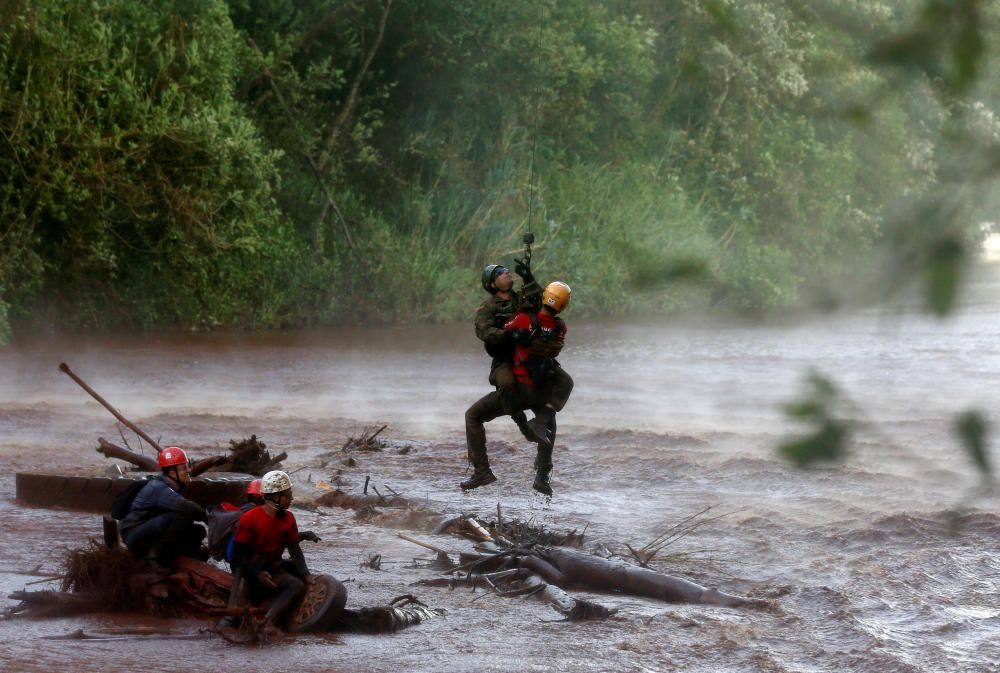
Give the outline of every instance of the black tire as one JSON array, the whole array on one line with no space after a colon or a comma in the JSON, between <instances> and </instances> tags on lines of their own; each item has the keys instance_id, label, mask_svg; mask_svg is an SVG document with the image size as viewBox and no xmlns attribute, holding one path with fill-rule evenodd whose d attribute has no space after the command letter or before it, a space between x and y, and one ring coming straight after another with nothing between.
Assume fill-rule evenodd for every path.
<instances>
[{"instance_id":1,"label":"black tire","mask_svg":"<svg viewBox=\"0 0 1000 673\"><path fill-rule=\"evenodd\" d=\"M330 575L320 574L307 577L307 589L304 597L288 619L287 630L295 633L329 631L333 630L340 615L346 605L347 591L343 584Z\"/></svg>"}]
</instances>

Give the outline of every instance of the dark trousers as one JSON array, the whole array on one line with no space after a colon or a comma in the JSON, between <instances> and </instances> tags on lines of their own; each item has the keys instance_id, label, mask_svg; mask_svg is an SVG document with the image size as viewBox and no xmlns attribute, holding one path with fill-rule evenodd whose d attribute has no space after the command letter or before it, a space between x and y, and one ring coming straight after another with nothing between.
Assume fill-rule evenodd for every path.
<instances>
[{"instance_id":1,"label":"dark trousers","mask_svg":"<svg viewBox=\"0 0 1000 673\"><path fill-rule=\"evenodd\" d=\"M154 551L159 562L164 565L171 565L178 556L197 557L203 540L206 534L205 528L197 524L192 515L176 512L168 512L156 516L133 528L124 536L125 544L135 557L142 559Z\"/></svg>"},{"instance_id":2,"label":"dark trousers","mask_svg":"<svg viewBox=\"0 0 1000 673\"><path fill-rule=\"evenodd\" d=\"M512 413L509 408L519 411L527 409L538 409L550 404L557 412L563 408L573 388L572 378L558 365L542 386L532 387L516 383L513 387L513 394L503 392L499 389L484 396L467 409L465 416L468 460L477 472L487 471L490 466L486 446L485 424L500 416ZM545 448L539 446L535 464L537 469L548 474L552 466L552 446Z\"/></svg>"},{"instance_id":3,"label":"dark trousers","mask_svg":"<svg viewBox=\"0 0 1000 673\"><path fill-rule=\"evenodd\" d=\"M521 399L523 394L519 389L519 385L514 374L512 362L495 360L492 364L490 383L494 384L500 394L500 401L507 416L532 406L523 406ZM548 404L557 412L562 410L570 397L574 384L570 376L558 363L552 370L546 380L540 388L540 396L545 398L543 404Z\"/></svg>"},{"instance_id":4,"label":"dark trousers","mask_svg":"<svg viewBox=\"0 0 1000 673\"><path fill-rule=\"evenodd\" d=\"M574 386L573 380L567 372L560 366L556 365L541 388L540 393L544 398L545 403L549 405L557 412L562 411L570 396Z\"/></svg>"},{"instance_id":5,"label":"dark trousers","mask_svg":"<svg viewBox=\"0 0 1000 673\"><path fill-rule=\"evenodd\" d=\"M277 589L271 589L260 584L255 576L246 576L251 602L256 604L270 596L275 596L267 614L267 618L274 623L286 619L291 608L305 591L306 586L304 581L298 577L294 564L287 561L283 561L272 568L268 569L273 582L277 585Z\"/></svg>"}]
</instances>

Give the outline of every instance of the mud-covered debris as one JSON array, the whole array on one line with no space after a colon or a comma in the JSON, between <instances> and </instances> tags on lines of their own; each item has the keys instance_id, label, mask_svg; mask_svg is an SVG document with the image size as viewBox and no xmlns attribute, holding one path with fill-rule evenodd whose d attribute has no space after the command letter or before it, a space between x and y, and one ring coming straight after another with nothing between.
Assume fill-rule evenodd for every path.
<instances>
[{"instance_id":1,"label":"mud-covered debris","mask_svg":"<svg viewBox=\"0 0 1000 673\"><path fill-rule=\"evenodd\" d=\"M359 566L363 568L369 568L375 570L382 570L382 558L381 554L373 553L364 561Z\"/></svg>"},{"instance_id":2,"label":"mud-covered debris","mask_svg":"<svg viewBox=\"0 0 1000 673\"><path fill-rule=\"evenodd\" d=\"M429 608L410 594L393 599L387 607L365 608L358 610L345 609L338 619L338 630L365 633L380 633L393 632L435 617L445 615L445 610Z\"/></svg>"},{"instance_id":3,"label":"mud-covered debris","mask_svg":"<svg viewBox=\"0 0 1000 673\"><path fill-rule=\"evenodd\" d=\"M499 519L495 521L485 521L482 525L496 538L505 538L515 545L520 546L560 546L580 548L583 544L586 530L580 531L576 529L570 531L550 529L535 523L533 519L529 521Z\"/></svg>"},{"instance_id":4,"label":"mud-covered debris","mask_svg":"<svg viewBox=\"0 0 1000 673\"><path fill-rule=\"evenodd\" d=\"M254 435L240 441L230 440L230 453L226 462L218 468L219 471L238 472L260 476L271 470L281 469L281 462L287 457L287 453L283 452L273 457L266 449L266 445Z\"/></svg>"},{"instance_id":5,"label":"mud-covered debris","mask_svg":"<svg viewBox=\"0 0 1000 673\"><path fill-rule=\"evenodd\" d=\"M149 573L148 568L124 548L109 548L102 544L92 541L88 547L68 551L65 558L66 571L62 584L62 590L77 593L97 592L104 596L106 611L139 611L147 608L147 595L144 584L135 580Z\"/></svg>"},{"instance_id":6,"label":"mud-covered debris","mask_svg":"<svg viewBox=\"0 0 1000 673\"><path fill-rule=\"evenodd\" d=\"M387 496L367 494L363 495L356 495L347 493L338 489L324 493L316 498L315 504L323 506L350 509L361 509L371 506L398 507L407 507L412 504L407 498L400 496Z\"/></svg>"},{"instance_id":7,"label":"mud-covered debris","mask_svg":"<svg viewBox=\"0 0 1000 673\"><path fill-rule=\"evenodd\" d=\"M342 451L346 452L353 451L363 451L368 452L381 451L388 443L378 439L378 435L386 429L388 425L383 425L377 429L373 426L365 428L361 435L357 437L352 436L347 439L342 447Z\"/></svg>"}]
</instances>

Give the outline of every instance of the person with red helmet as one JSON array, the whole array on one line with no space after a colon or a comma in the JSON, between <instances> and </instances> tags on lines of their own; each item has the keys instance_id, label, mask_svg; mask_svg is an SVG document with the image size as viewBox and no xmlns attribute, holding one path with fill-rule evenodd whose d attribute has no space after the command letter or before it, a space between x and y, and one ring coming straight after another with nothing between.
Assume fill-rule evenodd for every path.
<instances>
[{"instance_id":1,"label":"person with red helmet","mask_svg":"<svg viewBox=\"0 0 1000 673\"><path fill-rule=\"evenodd\" d=\"M201 543L205 536L205 528L196 522L207 520L205 510L196 503L180 495L191 480L188 457L180 447L169 447L160 452L158 459L161 474L149 480L133 499L127 515L121 521L122 538L133 555L141 559L151 555L164 567L171 567L178 556L201 556Z\"/></svg>"},{"instance_id":2,"label":"person with red helmet","mask_svg":"<svg viewBox=\"0 0 1000 673\"><path fill-rule=\"evenodd\" d=\"M264 502L261 490L261 479L258 478L253 480L248 484L244 494L243 503L238 506L228 502L221 503L221 510L228 512L245 512Z\"/></svg>"},{"instance_id":3,"label":"person with red helmet","mask_svg":"<svg viewBox=\"0 0 1000 673\"><path fill-rule=\"evenodd\" d=\"M210 556L216 560L231 560L233 532L240 517L245 513L264 502L261 490L261 479L257 478L251 481L246 488L241 505L235 505L229 502L222 502L219 507L210 506L207 510L207 524L208 528L207 541Z\"/></svg>"}]
</instances>

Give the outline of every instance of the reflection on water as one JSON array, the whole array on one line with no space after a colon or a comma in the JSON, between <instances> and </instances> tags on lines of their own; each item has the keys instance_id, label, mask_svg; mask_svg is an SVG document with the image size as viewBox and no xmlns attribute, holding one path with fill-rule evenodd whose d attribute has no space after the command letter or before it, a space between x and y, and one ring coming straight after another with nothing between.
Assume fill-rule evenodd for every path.
<instances>
[{"instance_id":1,"label":"reflection on water","mask_svg":"<svg viewBox=\"0 0 1000 673\"><path fill-rule=\"evenodd\" d=\"M448 608L454 616L381 641L350 636L335 644L318 638L260 653L259 670L330 670L330 661L351 661L350 670L523 670L537 664L559 670L750 670L883 671L997 670L1000 582L998 497L970 498L980 479L951 434L951 416L970 407L998 410L1000 280L995 267L985 267L971 283L962 313L944 322L903 309L868 310L789 323L586 324L573 321L562 363L577 381L573 397L561 417L551 504L531 495L531 452L504 418L487 427L499 484L463 497L455 487L464 470L463 410L487 389L488 361L468 326L300 331L262 335L190 334L119 338L37 340L0 351L0 451L11 471L63 465L104 465L93 451L96 436L118 437L110 416L56 368L63 359L126 415L166 442L218 450L234 437L256 433L274 449L287 450L303 491L331 472L329 453L370 423L389 423L388 438L413 450L359 457L360 467L342 473L346 488L359 488L365 475L446 511L494 512L499 500L510 516L533 517L554 527L588 527L588 538L622 550L624 543L643 544L673 523L709 505L723 517L691 532L677 546L703 561L665 566L738 592L789 586L779 615L655 604L625 597L601 599L622 607L625 621L591 626L548 625L545 607L442 593L421 593L423 600ZM809 367L831 375L852 401L857 440L849 463L800 472L775 459L773 445L795 428L784 419L780 406L795 396ZM332 543L312 552L317 564L347 579L353 596L389 600L426 573L396 565L379 574L357 568L369 551L401 562L417 553L386 529L359 525L350 512L328 511L308 523ZM72 546L96 533L96 523L75 513L27 510L5 500L0 507L7 524L0 537L13 565L58 564L51 540ZM130 670L128 651L103 645L49 645L38 668L102 666L104 671ZM71 630L83 622L0 625L0 662L28 666L30 646L10 639ZM212 642L194 642L171 664L149 670L180 670L212 656L246 669L246 655ZM493 654L456 644L458 630L471 643L491 641ZM12 589L18 578L0 573L3 589ZM9 472L0 479L6 493L14 486ZM150 657L161 645L135 645Z\"/></svg>"}]
</instances>

